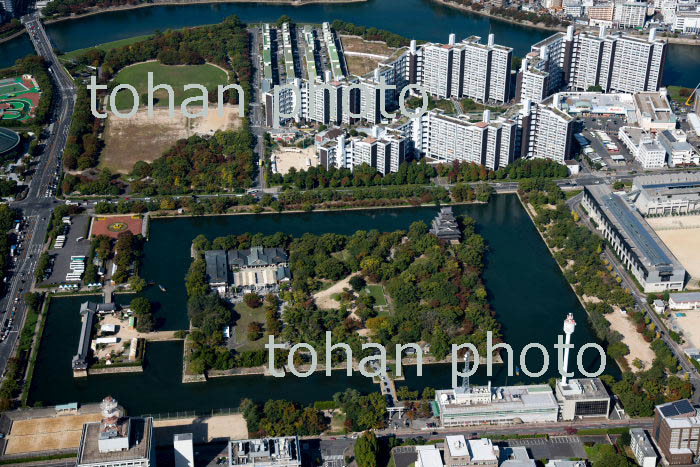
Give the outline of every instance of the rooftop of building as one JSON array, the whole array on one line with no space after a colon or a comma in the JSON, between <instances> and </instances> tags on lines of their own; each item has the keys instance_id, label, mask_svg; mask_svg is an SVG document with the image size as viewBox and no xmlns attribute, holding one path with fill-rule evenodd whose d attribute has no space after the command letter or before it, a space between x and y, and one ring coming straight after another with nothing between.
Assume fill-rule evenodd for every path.
<instances>
[{"instance_id":1,"label":"rooftop of building","mask_svg":"<svg viewBox=\"0 0 700 467\"><path fill-rule=\"evenodd\" d=\"M609 185L593 185L585 188L593 197L608 219L616 226L617 230L647 269L654 267L662 272L671 274L678 270L684 270L680 263L636 210L622 197L613 193Z\"/></svg>"},{"instance_id":2,"label":"rooftop of building","mask_svg":"<svg viewBox=\"0 0 700 467\"><path fill-rule=\"evenodd\" d=\"M656 411L659 416L664 419L670 428L700 428L700 417L697 416L697 412L696 410L688 399L683 399L681 400L667 403L656 406Z\"/></svg>"},{"instance_id":3,"label":"rooftop of building","mask_svg":"<svg viewBox=\"0 0 700 467\"><path fill-rule=\"evenodd\" d=\"M230 465L253 465L301 464L300 453L298 438L293 436L285 437L255 439L239 440L229 440Z\"/></svg>"},{"instance_id":4,"label":"rooftop of building","mask_svg":"<svg viewBox=\"0 0 700 467\"><path fill-rule=\"evenodd\" d=\"M126 461L148 458L151 450L152 418L128 418L128 430L125 434L129 437L129 450L110 452L100 452L98 441L103 433L102 426L102 422L98 422L88 423L84 425L80 449L78 455L78 464L84 464Z\"/></svg>"},{"instance_id":5,"label":"rooftop of building","mask_svg":"<svg viewBox=\"0 0 700 467\"><path fill-rule=\"evenodd\" d=\"M558 383L559 393L563 397L568 400L585 399L609 399L609 395L602 382L599 378L581 378L577 379L569 379L566 385L562 385L561 382Z\"/></svg>"},{"instance_id":6,"label":"rooftop of building","mask_svg":"<svg viewBox=\"0 0 700 467\"><path fill-rule=\"evenodd\" d=\"M469 451L471 451L472 461L475 463L483 463L491 461L496 462L498 459L498 448L494 447L490 439L486 438L468 440Z\"/></svg>"},{"instance_id":7,"label":"rooftop of building","mask_svg":"<svg viewBox=\"0 0 700 467\"><path fill-rule=\"evenodd\" d=\"M673 293L669 295L669 300L673 300L675 303L690 302L700 302L700 292L684 292L682 293Z\"/></svg>"},{"instance_id":8,"label":"rooftop of building","mask_svg":"<svg viewBox=\"0 0 700 467\"><path fill-rule=\"evenodd\" d=\"M669 102L665 94L658 92L639 92L634 94L635 104L639 113L644 117L649 118L654 122L659 123L676 122L676 117L672 110Z\"/></svg>"},{"instance_id":9,"label":"rooftop of building","mask_svg":"<svg viewBox=\"0 0 700 467\"><path fill-rule=\"evenodd\" d=\"M530 385L508 386L489 388L486 386L474 386L466 389L470 391L478 391L483 390L491 392L489 403L472 403L468 404L456 402L456 398L465 393L465 388L461 387L454 389L440 390L436 391L436 399L439 403L442 410L447 412L454 411L462 411L465 407L476 408L490 406L502 410L515 409L524 405L542 407L559 407L551 387L545 384L543 385Z\"/></svg>"}]
</instances>

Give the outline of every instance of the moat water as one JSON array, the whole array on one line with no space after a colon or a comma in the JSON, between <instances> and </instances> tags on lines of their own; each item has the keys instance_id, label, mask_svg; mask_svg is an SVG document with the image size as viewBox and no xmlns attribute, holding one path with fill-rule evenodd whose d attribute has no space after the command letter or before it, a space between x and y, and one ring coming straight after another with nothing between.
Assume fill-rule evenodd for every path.
<instances>
[{"instance_id":1,"label":"moat water","mask_svg":"<svg viewBox=\"0 0 700 467\"><path fill-rule=\"evenodd\" d=\"M30 404L41 401L45 405L72 402L94 402L109 394L113 395L133 413L156 413L180 410L206 410L238 406L241 398L248 397L262 401L272 398L292 399L303 403L330 399L334 393L351 386L365 393L379 389L370 380L359 375L348 377L342 372L335 372L330 378L320 373L304 379L291 376L280 380L272 377L254 376L215 378L204 383L182 384L182 342L153 343L148 345L144 374L103 375L74 379L70 367L71 356L76 352L80 328L79 305L86 297L55 298L51 304L30 394ZM573 313L578 325L572 340L577 347L595 340L588 326L586 315L524 209L515 195L497 195L486 205L455 206L455 213L475 217L479 232L488 242L487 265L483 276L491 304L502 324L505 341L514 347L517 366L520 349L530 342L542 343L550 350L551 362L550 371L537 380L544 381L556 374L554 345L566 313ZM160 329L182 329L187 327L186 295L184 277L191 261L190 246L192 239L202 232L211 239L222 235L258 232L269 234L280 231L296 236L307 232L351 234L358 230L377 229L383 231L407 229L412 222L420 220L429 222L437 212L436 207L422 207L299 214L278 214L157 219L150 222L150 235L145 250L144 277L163 286L166 292L152 285L144 294L155 302L157 323ZM398 384L415 389L426 387L449 387L451 379L450 365L425 365L422 377L416 377L414 367L407 367L407 380ZM534 382L524 375L506 378L503 366L498 366L492 380L494 384ZM598 368L597 352L586 352L583 362L589 372ZM528 354L528 368L534 371L540 368L541 358L535 350ZM485 371L483 367L471 382L486 383ZM609 361L607 373L619 375L619 369Z\"/></svg>"}]
</instances>

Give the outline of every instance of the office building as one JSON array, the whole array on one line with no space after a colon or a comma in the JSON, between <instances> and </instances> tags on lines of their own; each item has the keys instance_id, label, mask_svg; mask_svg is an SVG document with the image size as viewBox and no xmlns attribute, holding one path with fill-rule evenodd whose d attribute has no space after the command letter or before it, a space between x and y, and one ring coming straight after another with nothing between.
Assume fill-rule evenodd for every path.
<instances>
[{"instance_id":1,"label":"office building","mask_svg":"<svg viewBox=\"0 0 700 467\"><path fill-rule=\"evenodd\" d=\"M652 135L637 127L633 127L623 126L618 131L618 137L625 147L626 146L630 153L635 159L644 169L648 169L665 167L666 163L666 151L656 140Z\"/></svg>"},{"instance_id":2,"label":"office building","mask_svg":"<svg viewBox=\"0 0 700 467\"><path fill-rule=\"evenodd\" d=\"M485 438L466 440L464 435L448 435L445 439L445 446L444 455L446 467L469 467L473 466L490 467L497 467L499 464L499 459L500 455L498 446L493 445L490 439Z\"/></svg>"},{"instance_id":3,"label":"office building","mask_svg":"<svg viewBox=\"0 0 700 467\"><path fill-rule=\"evenodd\" d=\"M416 457L415 467L444 467L444 466L440 450L434 445L419 445L415 447Z\"/></svg>"},{"instance_id":4,"label":"office building","mask_svg":"<svg viewBox=\"0 0 700 467\"><path fill-rule=\"evenodd\" d=\"M100 404L103 419L99 422L86 423L83 428L77 460L77 467L149 467L155 465L155 444L153 440L153 419L149 417L143 418L123 416L122 411L116 400L108 396Z\"/></svg>"},{"instance_id":5,"label":"office building","mask_svg":"<svg viewBox=\"0 0 700 467\"><path fill-rule=\"evenodd\" d=\"M666 154L669 167L675 167L687 165L700 165L700 155L692 145L688 142L686 133L681 129L674 129L672 130L664 130L658 133L657 139L659 143L664 149Z\"/></svg>"},{"instance_id":6,"label":"office building","mask_svg":"<svg viewBox=\"0 0 700 467\"><path fill-rule=\"evenodd\" d=\"M299 442L297 436L290 436L288 437L267 438L261 439L230 440L228 444L228 465L231 467L300 467L302 463Z\"/></svg>"},{"instance_id":7,"label":"office building","mask_svg":"<svg viewBox=\"0 0 700 467\"><path fill-rule=\"evenodd\" d=\"M537 465L536 461L530 456L527 447L521 446L505 446L500 448L500 455L501 467L536 467Z\"/></svg>"},{"instance_id":8,"label":"office building","mask_svg":"<svg viewBox=\"0 0 700 467\"><path fill-rule=\"evenodd\" d=\"M634 177L631 196L638 211L644 216L661 216L690 214L700 212L700 174L694 173L677 173L673 174L651 175Z\"/></svg>"},{"instance_id":9,"label":"office building","mask_svg":"<svg viewBox=\"0 0 700 467\"><path fill-rule=\"evenodd\" d=\"M551 388L547 385L511 386L500 387L482 386L470 386L467 380L466 384L456 389L438 390L432 405L434 414L439 417L443 427L478 425L485 424L504 424L521 423L554 422L558 421L559 406Z\"/></svg>"},{"instance_id":10,"label":"office building","mask_svg":"<svg viewBox=\"0 0 700 467\"><path fill-rule=\"evenodd\" d=\"M653 439L661 454L669 465L685 465L694 464L696 458L700 453L700 418L689 400L685 399L656 406L653 425L651 433Z\"/></svg>"},{"instance_id":11,"label":"office building","mask_svg":"<svg viewBox=\"0 0 700 467\"><path fill-rule=\"evenodd\" d=\"M700 9L696 10L684 11L678 11L674 12L672 24L672 31L688 34L700 34Z\"/></svg>"},{"instance_id":12,"label":"office building","mask_svg":"<svg viewBox=\"0 0 700 467\"><path fill-rule=\"evenodd\" d=\"M655 467L657 464L658 456L645 430L640 428L630 428L630 447L635 457L635 459L640 467Z\"/></svg>"},{"instance_id":13,"label":"office building","mask_svg":"<svg viewBox=\"0 0 700 467\"><path fill-rule=\"evenodd\" d=\"M608 185L597 185L584 187L582 205L622 262L642 286L645 293L670 291L684 289L686 271L680 263L627 199L613 193Z\"/></svg>"},{"instance_id":14,"label":"office building","mask_svg":"<svg viewBox=\"0 0 700 467\"><path fill-rule=\"evenodd\" d=\"M599 378L579 378L557 383L556 388L556 396L561 405L561 418L566 421L590 418L608 418L610 410L610 396Z\"/></svg>"}]
</instances>

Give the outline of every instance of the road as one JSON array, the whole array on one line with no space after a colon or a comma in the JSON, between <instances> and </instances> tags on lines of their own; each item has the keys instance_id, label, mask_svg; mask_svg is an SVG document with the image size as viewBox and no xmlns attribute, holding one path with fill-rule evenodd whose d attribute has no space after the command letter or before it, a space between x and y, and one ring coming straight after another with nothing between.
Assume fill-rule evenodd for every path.
<instances>
[{"instance_id":1,"label":"road","mask_svg":"<svg viewBox=\"0 0 700 467\"><path fill-rule=\"evenodd\" d=\"M264 126L264 118L262 106L262 74L260 69L259 38L259 28L249 28L252 63L252 86L255 91L251 94L250 111L250 123L252 132L255 137L255 151L258 157L258 164L257 179L255 185L261 191L266 189L265 172L265 150L264 135L266 130Z\"/></svg>"},{"instance_id":2,"label":"road","mask_svg":"<svg viewBox=\"0 0 700 467\"><path fill-rule=\"evenodd\" d=\"M26 28L38 54L48 62L56 90L54 94L55 101L51 118L53 125L30 183L27 196L23 200L10 204L13 208L21 210L26 220L23 231L25 234L20 253L13 268L7 294L0 300L0 310L10 310L17 304L13 327L7 339L0 344L0 370L4 376L8 360L12 355L17 344L19 332L26 318L26 307L22 299L33 280L38 258L43 248L49 217L57 201L49 188L61 168L61 156L65 147L76 98L76 90L72 79L59 64L48 37L36 14L24 16L22 21Z\"/></svg>"}]
</instances>

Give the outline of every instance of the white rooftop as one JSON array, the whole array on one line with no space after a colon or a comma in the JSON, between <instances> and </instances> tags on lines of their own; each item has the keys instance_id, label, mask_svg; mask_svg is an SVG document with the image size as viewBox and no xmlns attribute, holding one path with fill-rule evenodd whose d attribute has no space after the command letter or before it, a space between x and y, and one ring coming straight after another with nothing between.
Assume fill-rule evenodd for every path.
<instances>
[{"instance_id":1,"label":"white rooftop","mask_svg":"<svg viewBox=\"0 0 700 467\"><path fill-rule=\"evenodd\" d=\"M440 452L435 445L425 445L421 446L416 446L417 451L418 455L418 459L415 466L424 467L444 467L440 453Z\"/></svg>"},{"instance_id":2,"label":"white rooftop","mask_svg":"<svg viewBox=\"0 0 700 467\"><path fill-rule=\"evenodd\" d=\"M490 439L485 438L474 440L468 440L469 448L472 454L472 461L474 462L497 461L498 457L496 453L499 448L494 447Z\"/></svg>"},{"instance_id":3,"label":"white rooftop","mask_svg":"<svg viewBox=\"0 0 700 467\"><path fill-rule=\"evenodd\" d=\"M465 456L469 455L469 448L464 435L446 435L446 441L449 451L452 456L459 457Z\"/></svg>"}]
</instances>

